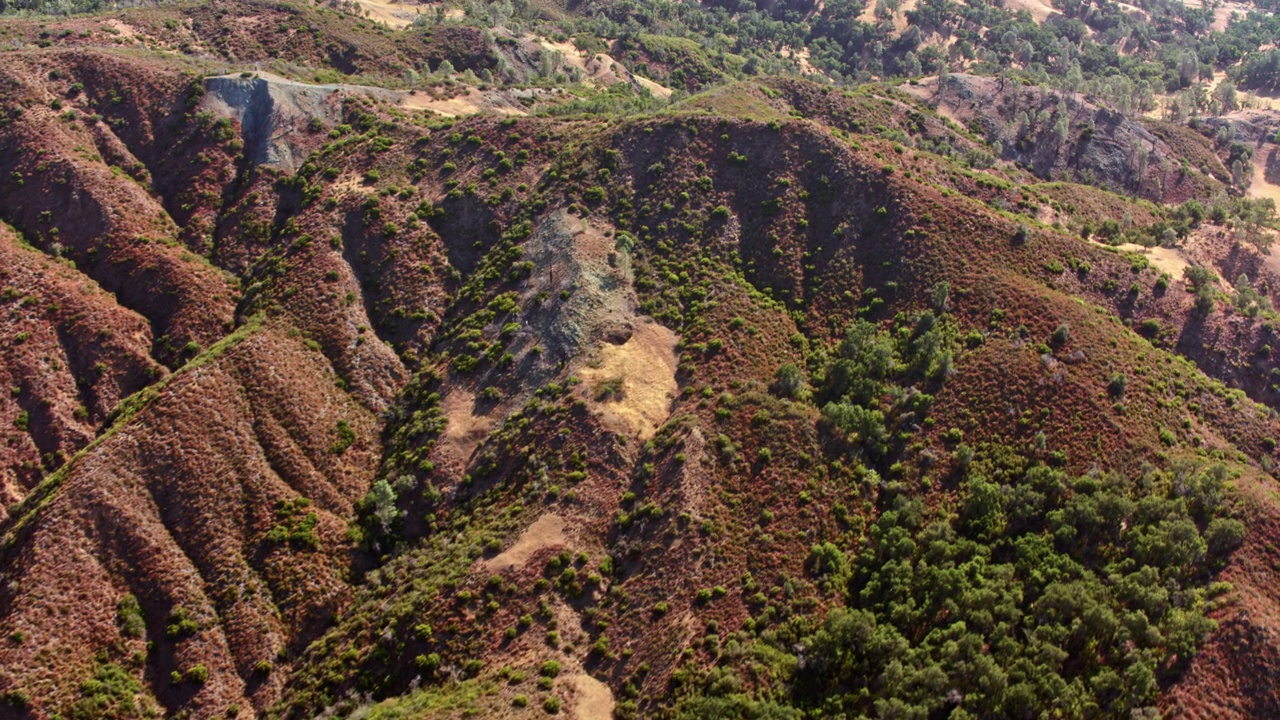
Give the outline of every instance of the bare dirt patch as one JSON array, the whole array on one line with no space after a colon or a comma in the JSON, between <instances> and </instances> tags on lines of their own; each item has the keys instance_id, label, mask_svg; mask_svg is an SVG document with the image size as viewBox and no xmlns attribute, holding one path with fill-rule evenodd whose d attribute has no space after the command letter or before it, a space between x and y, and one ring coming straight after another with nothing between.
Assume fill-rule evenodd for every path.
<instances>
[{"instance_id":1,"label":"bare dirt patch","mask_svg":"<svg viewBox=\"0 0 1280 720\"><path fill-rule=\"evenodd\" d=\"M136 28L120 20L113 18L106 20L103 24L114 29L119 37L131 39L136 38L138 34Z\"/></svg>"},{"instance_id":2,"label":"bare dirt patch","mask_svg":"<svg viewBox=\"0 0 1280 720\"><path fill-rule=\"evenodd\" d=\"M1271 198L1280 206L1280 147L1268 144L1256 150L1253 156L1254 174L1248 190L1248 196L1257 199Z\"/></svg>"},{"instance_id":3,"label":"bare dirt patch","mask_svg":"<svg viewBox=\"0 0 1280 720\"><path fill-rule=\"evenodd\" d=\"M1188 261L1178 250L1160 247L1144 248L1136 244L1131 247L1123 247L1122 249L1138 252L1137 248L1146 255L1153 266L1175 278L1180 278L1189 265Z\"/></svg>"},{"instance_id":4,"label":"bare dirt patch","mask_svg":"<svg viewBox=\"0 0 1280 720\"><path fill-rule=\"evenodd\" d=\"M450 458L464 464L468 461L478 445L484 440L495 425L495 418L475 413L475 394L461 388L451 390L442 400L442 408L448 421L439 444L441 451Z\"/></svg>"},{"instance_id":5,"label":"bare dirt patch","mask_svg":"<svg viewBox=\"0 0 1280 720\"><path fill-rule=\"evenodd\" d=\"M677 359L675 349L677 338L672 331L655 322L640 319L635 325L630 338L620 345L604 344L594 359L579 372L591 404L601 414L606 426L615 431L647 439L653 436L659 426L670 414L671 405L678 393L676 378ZM596 389L607 383L620 385L620 392L598 393Z\"/></svg>"},{"instance_id":6,"label":"bare dirt patch","mask_svg":"<svg viewBox=\"0 0 1280 720\"><path fill-rule=\"evenodd\" d=\"M614 701L611 690L606 684L587 674L583 673L572 677L571 682L577 696L573 713L576 720L609 720L613 717Z\"/></svg>"},{"instance_id":7,"label":"bare dirt patch","mask_svg":"<svg viewBox=\"0 0 1280 720\"><path fill-rule=\"evenodd\" d=\"M412 23L416 17L425 11L434 13L434 7L415 4L388 2L381 0L358 0L359 4L366 12L367 17L385 24L395 29L400 29L406 27Z\"/></svg>"},{"instance_id":8,"label":"bare dirt patch","mask_svg":"<svg viewBox=\"0 0 1280 720\"><path fill-rule=\"evenodd\" d=\"M782 56L794 60L798 65L801 72L807 75L822 75L821 71L812 65L810 52L807 47L803 47L798 50L790 48L784 48L781 52Z\"/></svg>"},{"instance_id":9,"label":"bare dirt patch","mask_svg":"<svg viewBox=\"0 0 1280 720\"><path fill-rule=\"evenodd\" d=\"M562 685L570 691L571 715L576 720L610 720L613 716L614 700L610 686L591 676L583 666L583 657L590 637L583 630L583 617L577 610L557 599L553 606L562 643L559 647L559 654L564 667Z\"/></svg>"},{"instance_id":10,"label":"bare dirt patch","mask_svg":"<svg viewBox=\"0 0 1280 720\"><path fill-rule=\"evenodd\" d=\"M446 97L427 89L412 91L400 91L368 86L345 84L318 85L300 82L266 72L257 72L248 77L233 74L209 77L205 81L207 92L200 106L221 115L234 118L242 124L245 143L257 163L278 165L292 172L319 143L322 136L306 131L308 122L316 118L331 124L341 119L340 98L348 96L362 96L397 105L407 110L425 110L451 117L486 112L508 115L527 115L523 100L533 102L549 93L541 89L484 91L468 86L464 92Z\"/></svg>"},{"instance_id":11,"label":"bare dirt patch","mask_svg":"<svg viewBox=\"0 0 1280 720\"><path fill-rule=\"evenodd\" d=\"M560 53L568 63L581 70L586 77L601 86L606 87L618 82L625 82L648 92L654 96L664 99L669 98L674 91L651 80L634 75L623 66L607 54L597 53L589 56L578 50L571 42L555 42L544 39L538 42L543 48Z\"/></svg>"},{"instance_id":12,"label":"bare dirt patch","mask_svg":"<svg viewBox=\"0 0 1280 720\"><path fill-rule=\"evenodd\" d=\"M1244 3L1236 2L1221 3L1214 11L1214 20L1210 27L1212 31L1221 32L1226 30L1232 14L1237 12L1242 18L1255 8ZM1186 7L1199 9L1203 7L1203 0L1186 0Z\"/></svg>"},{"instance_id":13,"label":"bare dirt patch","mask_svg":"<svg viewBox=\"0 0 1280 720\"><path fill-rule=\"evenodd\" d=\"M400 94L398 104L405 109L420 110L427 110L451 117L473 114L481 112L489 112L506 115L527 115L524 107L504 92L486 93L474 88L468 88L466 93L453 97L442 99L433 98L430 94L422 92Z\"/></svg>"},{"instance_id":14,"label":"bare dirt patch","mask_svg":"<svg viewBox=\"0 0 1280 720\"><path fill-rule=\"evenodd\" d=\"M1032 16L1037 23L1043 23L1052 13L1057 12L1050 3L1039 0L1010 0L1005 6L1012 10L1027 10Z\"/></svg>"},{"instance_id":15,"label":"bare dirt patch","mask_svg":"<svg viewBox=\"0 0 1280 720\"><path fill-rule=\"evenodd\" d=\"M1132 243L1124 243L1112 246L1094 241L1089 242L1104 247L1113 247L1118 250L1146 256L1152 266L1176 279L1182 277L1183 273L1190 263L1181 251L1176 249L1160 247L1148 247Z\"/></svg>"},{"instance_id":16,"label":"bare dirt patch","mask_svg":"<svg viewBox=\"0 0 1280 720\"><path fill-rule=\"evenodd\" d=\"M1280 253L1276 252L1273 247L1263 258L1263 264L1265 268L1276 275L1280 276Z\"/></svg>"},{"instance_id":17,"label":"bare dirt patch","mask_svg":"<svg viewBox=\"0 0 1280 720\"><path fill-rule=\"evenodd\" d=\"M512 546L493 558L485 562L486 570L493 571L507 569L517 569L523 566L536 551L546 548L565 545L568 541L564 534L565 520L559 516L552 514L544 514L525 530Z\"/></svg>"}]
</instances>

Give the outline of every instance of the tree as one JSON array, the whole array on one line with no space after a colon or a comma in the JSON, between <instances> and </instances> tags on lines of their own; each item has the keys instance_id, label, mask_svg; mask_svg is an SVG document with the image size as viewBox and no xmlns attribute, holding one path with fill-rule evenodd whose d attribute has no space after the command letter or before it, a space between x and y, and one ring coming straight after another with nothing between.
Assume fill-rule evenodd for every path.
<instances>
[{"instance_id":1,"label":"tree","mask_svg":"<svg viewBox=\"0 0 1280 720\"><path fill-rule=\"evenodd\" d=\"M1213 283L1216 278L1210 270L1200 266L1189 266L1184 272L1184 277L1192 284L1192 288L1196 295L1194 311L1197 315L1204 316L1212 312L1215 307L1215 294Z\"/></svg>"},{"instance_id":2,"label":"tree","mask_svg":"<svg viewBox=\"0 0 1280 720\"><path fill-rule=\"evenodd\" d=\"M1193 84L1199 78L1199 60L1193 51L1187 50L1182 53L1178 58L1177 63L1177 68L1179 76L1180 86L1185 89Z\"/></svg>"},{"instance_id":3,"label":"tree","mask_svg":"<svg viewBox=\"0 0 1280 720\"><path fill-rule=\"evenodd\" d=\"M1208 524L1203 536L1209 553L1213 556L1219 558L1223 557L1241 545L1245 536L1245 526L1238 520L1231 518L1216 518Z\"/></svg>"},{"instance_id":4,"label":"tree","mask_svg":"<svg viewBox=\"0 0 1280 720\"><path fill-rule=\"evenodd\" d=\"M935 310L940 313L945 312L949 309L949 301L951 286L949 282L941 281L934 285L931 292L932 298L932 305Z\"/></svg>"},{"instance_id":5,"label":"tree","mask_svg":"<svg viewBox=\"0 0 1280 720\"><path fill-rule=\"evenodd\" d=\"M369 534L366 538L370 546L376 549L380 547L382 541L392 539L401 514L396 504L397 500L397 493L386 480L380 478L374 482L362 503L361 514L365 520L364 524Z\"/></svg>"},{"instance_id":6,"label":"tree","mask_svg":"<svg viewBox=\"0 0 1280 720\"><path fill-rule=\"evenodd\" d=\"M1145 178L1149 163L1151 151L1142 140L1136 138L1131 141L1129 159L1131 168L1138 183L1140 183Z\"/></svg>"},{"instance_id":7,"label":"tree","mask_svg":"<svg viewBox=\"0 0 1280 720\"><path fill-rule=\"evenodd\" d=\"M1268 230L1273 228L1276 217L1275 201L1271 197L1255 200L1241 199L1238 214L1242 222L1246 240L1255 246L1262 253L1269 253L1276 236Z\"/></svg>"},{"instance_id":8,"label":"tree","mask_svg":"<svg viewBox=\"0 0 1280 720\"><path fill-rule=\"evenodd\" d=\"M920 62L914 52L907 52L902 61L903 74L909 77L918 77L922 72L922 67Z\"/></svg>"},{"instance_id":9,"label":"tree","mask_svg":"<svg viewBox=\"0 0 1280 720\"><path fill-rule=\"evenodd\" d=\"M1237 93L1235 84L1225 79L1213 89L1212 96L1218 112L1220 114L1231 112L1238 109Z\"/></svg>"},{"instance_id":10,"label":"tree","mask_svg":"<svg viewBox=\"0 0 1280 720\"><path fill-rule=\"evenodd\" d=\"M1059 113L1057 118L1053 126L1053 137L1056 145L1060 145L1065 142L1069 134L1069 121L1066 113Z\"/></svg>"},{"instance_id":11,"label":"tree","mask_svg":"<svg viewBox=\"0 0 1280 720\"><path fill-rule=\"evenodd\" d=\"M774 384L779 393L791 399L804 399L808 394L804 373L794 363L786 363L778 368L774 377Z\"/></svg>"}]
</instances>

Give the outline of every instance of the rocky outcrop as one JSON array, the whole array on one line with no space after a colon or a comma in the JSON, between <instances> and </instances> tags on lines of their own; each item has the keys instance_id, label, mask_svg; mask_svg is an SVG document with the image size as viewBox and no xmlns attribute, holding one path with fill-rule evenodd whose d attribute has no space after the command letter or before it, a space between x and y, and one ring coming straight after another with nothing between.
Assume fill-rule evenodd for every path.
<instances>
[{"instance_id":1,"label":"rocky outcrop","mask_svg":"<svg viewBox=\"0 0 1280 720\"><path fill-rule=\"evenodd\" d=\"M319 142L307 127L316 118L326 124L336 124L341 116L341 105L336 101L341 85L308 85L265 74L251 74L209 77L205 81L206 94L202 104L203 108L237 121L241 126L246 155L254 164L275 166L292 173Z\"/></svg>"},{"instance_id":2,"label":"rocky outcrop","mask_svg":"<svg viewBox=\"0 0 1280 720\"><path fill-rule=\"evenodd\" d=\"M1106 106L1097 98L986 77L952 73L939 90L936 79L902 89L933 104L942 112L990 141L1004 160L1011 161L1046 179L1080 182L1160 202L1177 202L1192 197L1203 197L1219 191L1228 174L1213 153L1211 142L1191 130L1143 120Z\"/></svg>"}]
</instances>

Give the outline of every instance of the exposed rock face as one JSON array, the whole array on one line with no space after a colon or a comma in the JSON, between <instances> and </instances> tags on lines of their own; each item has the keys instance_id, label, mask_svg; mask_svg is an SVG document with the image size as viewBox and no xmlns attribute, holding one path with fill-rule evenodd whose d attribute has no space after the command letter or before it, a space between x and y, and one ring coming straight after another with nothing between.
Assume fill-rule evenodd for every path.
<instances>
[{"instance_id":1,"label":"exposed rock face","mask_svg":"<svg viewBox=\"0 0 1280 720\"><path fill-rule=\"evenodd\" d=\"M1207 187L1229 179L1227 171L1212 154L1209 141L1189 129L1142 120L1111 109L1092 97L1025 86L1015 82L956 73L948 76L940 92L936 80L903 89L936 105L940 111L993 142L1000 142L1002 159L1011 160L1045 179L1074 180L1157 201L1178 201L1205 194ZM1199 161L1185 173L1180 166L1183 160L1193 160L1186 147L1174 148L1176 144L1201 150Z\"/></svg>"},{"instance_id":2,"label":"exposed rock face","mask_svg":"<svg viewBox=\"0 0 1280 720\"><path fill-rule=\"evenodd\" d=\"M246 154L255 164L275 166L287 172L293 172L318 143L306 129L314 118L329 124L339 120L341 113L340 105L334 101L341 88L337 85L307 85L268 75L257 74L249 77L228 75L206 78L204 108L234 119L241 124Z\"/></svg>"}]
</instances>

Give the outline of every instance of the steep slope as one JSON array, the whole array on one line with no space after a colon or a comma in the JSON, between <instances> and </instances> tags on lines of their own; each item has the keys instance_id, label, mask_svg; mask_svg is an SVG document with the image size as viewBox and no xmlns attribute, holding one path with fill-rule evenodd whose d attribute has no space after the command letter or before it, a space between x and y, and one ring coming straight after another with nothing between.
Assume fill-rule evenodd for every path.
<instances>
[{"instance_id":1,"label":"steep slope","mask_svg":"<svg viewBox=\"0 0 1280 720\"><path fill-rule=\"evenodd\" d=\"M41 707L74 715L93 714L94 702L122 702L124 698L98 697L81 682L112 666L144 679L146 701L211 717L254 698L274 698L292 655L325 625L346 596L350 546L342 520L367 490L379 454L374 414L337 387L337 379L322 356L279 326L254 322L174 375L129 401L127 411L94 445L35 490L14 512L4 536L5 569L3 666L8 687L28 688Z\"/></svg>"},{"instance_id":2,"label":"steep slope","mask_svg":"<svg viewBox=\"0 0 1280 720\"><path fill-rule=\"evenodd\" d=\"M81 93L68 104L81 106L79 111L66 106L47 84L50 71L37 57L12 56L0 70L4 75L6 120L0 130L0 170L4 176L6 200L0 216L47 254L67 257L125 306L149 319L155 335L154 356L168 364L212 343L231 327L235 287L230 279L176 243L177 227L147 183L149 172L116 134L88 110L92 97ZM144 116L133 122L150 120Z\"/></svg>"},{"instance_id":3,"label":"steep slope","mask_svg":"<svg viewBox=\"0 0 1280 720\"><path fill-rule=\"evenodd\" d=\"M744 563L763 584L799 576L812 532L778 548L776 565L723 554L710 573L681 572L713 541L727 549L751 546L739 531L741 518L784 513L786 492L755 497L750 510L724 494L737 484L715 471L708 439L716 433L718 454L756 459L760 482L785 483L801 458L833 452L813 429L815 413L760 393L726 401L731 386L763 388L780 361L801 356L790 343L806 314L839 327L871 295L856 288L893 289L892 305L870 303L871 316L930 303L944 278L959 292L948 312L980 333L998 309L1009 339L981 332L976 349L956 354L953 376L941 386L932 418L981 446L1049 437L1060 461L1087 470L1101 454L1113 470L1137 472L1144 460L1162 455L1163 428L1188 427L1187 440L1214 448L1272 432L1266 412L1229 413L1237 398L1200 381L1180 381L1178 393L1200 406L1205 428L1196 431L1166 398L1168 379L1196 371L1174 364L1157 382L1129 389L1122 409L1103 391L1116 369L1163 362L1144 340L1042 284L1048 282L1128 314L1136 312L1130 296L1110 290L1118 276L1154 284L1159 274L1124 257L1047 231L1018 240L1017 227L968 200L886 174L868 149L850 158L850 148L799 122L776 128L736 121L677 119L622 127L553 166L543 192L610 202L617 216L589 215L589 226L619 235L616 264L634 266L641 309L676 327L685 350L677 377L687 390L652 445L618 451L597 439L607 416L592 412L593 403L606 403L629 378L576 370L571 353L558 377L474 452L451 455L450 426L475 424L476 403L450 403L458 393L520 399L521 386L502 379L563 343L543 329L535 346L504 328L549 328L541 318L569 310L553 301L558 286L574 297L571 272L557 285L546 285L559 273L538 248L555 214L504 237L476 267L460 308L445 315L445 345L451 371L427 373L398 414L407 424L395 432L384 476L395 481L406 536L429 532L424 544L372 576L368 600L357 604L332 636L318 645L279 709L302 717L334 702L349 709L363 693L395 695L442 672L486 675L487 658L525 658L540 645L520 613L546 618L548 630L588 634L567 644L553 639L550 659L607 673L620 686L662 694L689 624L703 601L695 600L685 615L646 609L737 582ZM478 121L451 128L476 149L441 148L436 161L460 188L501 157L486 143L523 124ZM525 592L539 557L553 558L556 550L587 553L585 563ZM780 170L775 188L812 188L809 204L774 203L775 192L741 169L742 161ZM433 227L446 232L479 205L462 194L429 209ZM831 255L803 263L809 237L824 237L843 224ZM647 198L684 198L684 207L633 209L640 182ZM1058 352L1029 338L1047 338L1062 324L1078 335ZM810 310L785 314L746 281L759 272L756 286ZM834 218L817 189L834 185L829 197L862 198L867 207L843 203ZM614 527L603 526L602 498L621 492ZM369 532L394 538L397 514L383 514ZM742 605L714 611L715 624L744 622ZM1056 256L1090 270L1068 276L1045 267ZM798 515L804 527L824 527L810 512L812 485ZM971 267L975 241L1000 272ZM760 436L760 416L773 437L799 454L793 457ZM1175 314L1192 300L1180 290L1164 311ZM445 552L443 537L469 538L470 545ZM755 329L738 341L711 328ZM538 664L528 658L507 669L528 675ZM483 563L472 558L508 546L517 548ZM602 584L596 593L577 580L584 573ZM673 262L668 253L678 242L689 259ZM998 373L1006 379L1000 391L983 385ZM368 630L394 619L392 629L375 637ZM522 258L547 271L526 276ZM936 447L913 452L944 458L948 451ZM425 586L417 569L435 562ZM678 235L661 229L680 216ZM710 412L718 392L725 415ZM593 619L574 619L558 602ZM655 647L639 637L670 638ZM654 621L673 629L649 634ZM508 244L528 236L521 253ZM922 436L945 446L943 433ZM804 218L780 209L805 207ZM562 595L537 599L550 586ZM465 535L437 535L446 526ZM653 679L633 674L643 664ZM564 437L548 446L537 437ZM752 422L725 426L735 416ZM638 238L618 226L640 228ZM738 492L754 492L755 478Z\"/></svg>"},{"instance_id":4,"label":"steep slope","mask_svg":"<svg viewBox=\"0 0 1280 720\"><path fill-rule=\"evenodd\" d=\"M1232 283L1170 277L1143 256L1092 243L1063 228L1117 213L1154 228L1174 211L1067 184L1038 185L1057 165L999 163L990 144L900 91L878 85L849 92L787 78L728 84L654 112L612 116L572 99L542 118L483 114L458 119L415 110L403 93L337 81L312 86L251 70L195 76L172 58L98 49L75 31L0 61L2 217L32 243L0 227L9 329L0 367L15 386L0 415L12 425L0 539L0 717L442 717L543 713L590 717L984 716L1276 715L1267 679L1280 667L1273 590L1276 452L1270 314L1258 304L1221 303ZM132 10L138 43L214 43L225 59L285 58L385 80L443 41L456 68L489 57L471 30L397 33L325 11L234 3L179 22L172 8ZM1198 237L1227 232L1226 220L1200 219ZM1203 197L1218 179L1173 188Z\"/></svg>"},{"instance_id":5,"label":"steep slope","mask_svg":"<svg viewBox=\"0 0 1280 720\"><path fill-rule=\"evenodd\" d=\"M96 429L120 400L163 376L165 370L150 358L151 330L146 320L119 306L111 295L64 263L56 262L24 244L9 228L0 226L0 264L3 268L4 300L8 307L3 317L3 384L10 389L1 402L0 417L8 436L2 457L4 509L14 505L47 472L51 472L95 438Z\"/></svg>"}]
</instances>

